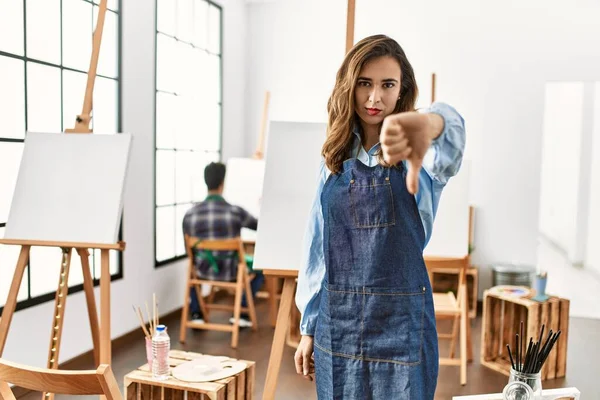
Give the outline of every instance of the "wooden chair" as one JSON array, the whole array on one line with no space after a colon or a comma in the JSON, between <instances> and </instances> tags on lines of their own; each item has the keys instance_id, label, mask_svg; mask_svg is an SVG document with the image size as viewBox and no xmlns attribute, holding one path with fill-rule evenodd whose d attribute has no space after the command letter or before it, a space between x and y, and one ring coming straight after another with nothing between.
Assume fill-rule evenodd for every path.
<instances>
[{"instance_id":1,"label":"wooden chair","mask_svg":"<svg viewBox=\"0 0 600 400\"><path fill-rule=\"evenodd\" d=\"M453 268L451 269L460 268L458 276L458 288L456 297L453 292L441 293L433 293L433 297L436 320L441 319L453 319L451 333L438 333L439 340L450 340L450 352L449 357L440 357L439 365L460 366L460 381L461 385L465 385L467 381L466 369L467 367L467 362L473 359L470 323L468 312L467 282L466 278L467 270L470 264L470 257L466 256L461 259L454 258L434 257L424 257L431 280L431 269ZM455 359L455 346L459 328L460 323L460 334L459 341L460 357Z\"/></svg>"},{"instance_id":2,"label":"wooden chair","mask_svg":"<svg viewBox=\"0 0 600 400\"><path fill-rule=\"evenodd\" d=\"M104 395L109 400L123 400L118 385L109 365L104 364L99 366L96 370L70 371L38 368L21 365L0 359L0 400L15 400L15 397L8 384L10 383L23 388L41 392L72 395Z\"/></svg>"},{"instance_id":3,"label":"wooden chair","mask_svg":"<svg viewBox=\"0 0 600 400\"><path fill-rule=\"evenodd\" d=\"M190 328L228 332L232 332L231 348L236 348L238 343L240 315L242 311L248 312L252 323L252 331L258 331L258 323L250 283L250 279L245 258L244 245L240 238L219 240L202 240L186 235L185 240L188 259L188 269L181 320L180 342L185 343L187 328ZM239 261L236 281L232 282L198 279L195 271L194 250L221 251L237 251ZM233 305L225 304L214 304L211 299L207 304L201 294L201 287L204 283L212 288L235 289L234 301ZM188 320L189 312L189 294L191 288L195 288L196 294L206 323L196 323ZM210 310L233 311L234 324L227 324L209 323ZM241 307L242 296L245 291L248 307Z\"/></svg>"}]
</instances>

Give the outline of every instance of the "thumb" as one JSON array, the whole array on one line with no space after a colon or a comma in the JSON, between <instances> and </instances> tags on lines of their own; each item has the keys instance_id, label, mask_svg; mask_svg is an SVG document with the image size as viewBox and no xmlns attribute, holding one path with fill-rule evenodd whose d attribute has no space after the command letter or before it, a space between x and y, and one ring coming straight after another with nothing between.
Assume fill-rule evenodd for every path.
<instances>
[{"instance_id":1,"label":"thumb","mask_svg":"<svg viewBox=\"0 0 600 400\"><path fill-rule=\"evenodd\" d=\"M413 159L408 161L408 171L406 181L407 188L409 192L413 195L417 193L418 189L419 180L419 176L422 165L422 159Z\"/></svg>"}]
</instances>

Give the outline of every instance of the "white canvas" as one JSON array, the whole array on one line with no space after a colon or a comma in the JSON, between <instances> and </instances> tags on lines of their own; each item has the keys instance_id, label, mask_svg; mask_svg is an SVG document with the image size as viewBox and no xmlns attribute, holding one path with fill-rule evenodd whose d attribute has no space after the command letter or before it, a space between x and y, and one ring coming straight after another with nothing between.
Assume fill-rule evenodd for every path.
<instances>
[{"instance_id":1,"label":"white canvas","mask_svg":"<svg viewBox=\"0 0 600 400\"><path fill-rule=\"evenodd\" d=\"M298 270L301 264L303 239L311 207L316 193L319 170L321 149L326 136L326 124L319 123L285 122L273 121L270 126L268 138L261 211L256 241L254 269Z\"/></svg>"},{"instance_id":2,"label":"white canvas","mask_svg":"<svg viewBox=\"0 0 600 400\"><path fill-rule=\"evenodd\" d=\"M227 168L224 186L223 196L229 203L243 208L255 217L259 218L265 165L264 160L251 159L247 158L230 158L227 162Z\"/></svg>"},{"instance_id":3,"label":"white canvas","mask_svg":"<svg viewBox=\"0 0 600 400\"><path fill-rule=\"evenodd\" d=\"M432 236L424 251L424 256L459 257L463 257L468 254L469 238L469 185L470 163L468 160L463 160L462 165L457 175L451 178L446 185L442 192L433 228Z\"/></svg>"},{"instance_id":4,"label":"white canvas","mask_svg":"<svg viewBox=\"0 0 600 400\"><path fill-rule=\"evenodd\" d=\"M262 209L257 232L254 267L260 269L298 270L302 260L302 246L310 209L315 195L319 172L320 152L325 138L326 124L319 124L288 122L272 122L270 129L264 179ZM469 204L469 161L464 161L459 173L449 181L442 195L431 240L424 252L425 255L456 257L463 257L468 254Z\"/></svg>"},{"instance_id":5,"label":"white canvas","mask_svg":"<svg viewBox=\"0 0 600 400\"><path fill-rule=\"evenodd\" d=\"M5 239L12 239L111 244L117 242L122 208L123 192L132 137L128 134L112 134L108 135L90 134L32 133L26 135L24 149L5 233Z\"/></svg>"}]
</instances>

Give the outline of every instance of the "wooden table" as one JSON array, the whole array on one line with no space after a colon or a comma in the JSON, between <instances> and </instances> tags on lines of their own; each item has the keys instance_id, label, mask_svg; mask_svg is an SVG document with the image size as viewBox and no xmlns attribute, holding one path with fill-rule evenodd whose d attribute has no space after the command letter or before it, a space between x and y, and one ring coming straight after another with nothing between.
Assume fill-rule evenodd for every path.
<instances>
[{"instance_id":1,"label":"wooden table","mask_svg":"<svg viewBox=\"0 0 600 400\"><path fill-rule=\"evenodd\" d=\"M187 400L253 400L255 373L255 361L237 360L247 364L247 368L235 376L211 382L193 383L181 381L171 377L166 380L160 381L154 379L147 363L126 375L124 381L125 399L130 400L184 400L187 396ZM203 354L173 350L169 354L169 366L173 367L201 356Z\"/></svg>"},{"instance_id":2,"label":"wooden table","mask_svg":"<svg viewBox=\"0 0 600 400\"><path fill-rule=\"evenodd\" d=\"M524 322L525 339L523 343L528 343L530 336L538 340L541 327L545 324L544 341L550 329L554 332L561 330L561 335L551 352L542 369L542 380L564 377L566 373L566 367L569 318L569 300L553 296L543 303L524 298L517 298L496 294L489 290L484 291L481 344L481 364L509 377L510 361L506 344L510 345L514 353L515 336L519 331L520 321Z\"/></svg>"},{"instance_id":3,"label":"wooden table","mask_svg":"<svg viewBox=\"0 0 600 400\"><path fill-rule=\"evenodd\" d=\"M580 392L575 388L561 388L559 389L551 389L542 391L542 400L569 399L576 400L580 400ZM451 400L501 400L504 398L500 392L495 394L472 395L464 396L454 396Z\"/></svg>"}]
</instances>

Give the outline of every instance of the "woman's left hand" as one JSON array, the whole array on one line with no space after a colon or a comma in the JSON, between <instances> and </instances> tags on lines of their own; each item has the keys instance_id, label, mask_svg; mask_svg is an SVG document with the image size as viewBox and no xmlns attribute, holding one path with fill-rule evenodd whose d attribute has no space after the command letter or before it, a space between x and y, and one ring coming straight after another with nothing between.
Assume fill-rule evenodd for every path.
<instances>
[{"instance_id":1,"label":"woman's left hand","mask_svg":"<svg viewBox=\"0 0 600 400\"><path fill-rule=\"evenodd\" d=\"M380 140L383 158L389 165L394 165L403 160L408 160L409 166L406 183L409 192L414 195L418 190L419 173L422 165L423 160L432 140L439 136L443 129L444 121L442 117L436 114L430 113L407 112L391 115L385 118L381 129Z\"/></svg>"}]
</instances>

